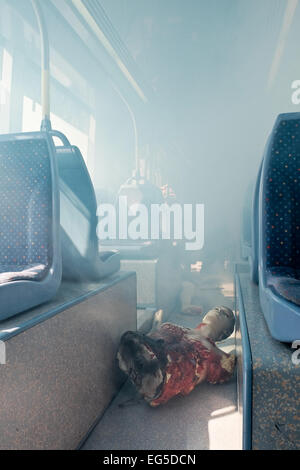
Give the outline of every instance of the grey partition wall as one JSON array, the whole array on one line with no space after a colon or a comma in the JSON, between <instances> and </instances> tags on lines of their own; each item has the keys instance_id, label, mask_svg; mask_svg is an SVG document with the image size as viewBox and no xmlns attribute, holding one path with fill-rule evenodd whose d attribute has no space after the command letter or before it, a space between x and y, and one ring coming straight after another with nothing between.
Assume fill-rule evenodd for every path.
<instances>
[{"instance_id":1,"label":"grey partition wall","mask_svg":"<svg viewBox=\"0 0 300 470\"><path fill-rule=\"evenodd\" d=\"M242 373L239 378L239 384L244 423L243 436L246 443L254 450L296 450L300 448L299 402L300 366L293 363L292 356L294 351L289 344L282 343L272 338L267 326L259 301L258 292L259 287L250 281L250 273L242 270L238 266L237 279L237 303L241 325L240 331L242 336L242 351L240 355L239 338L237 343L238 359L238 368Z\"/></svg>"},{"instance_id":2,"label":"grey partition wall","mask_svg":"<svg viewBox=\"0 0 300 470\"><path fill-rule=\"evenodd\" d=\"M119 388L121 380L115 362L115 355L121 335L127 330L136 329L136 278L134 273L120 273L100 283L86 284L63 283L58 295L54 301L0 324L0 340L4 341L6 352L6 365L0 365L0 449L76 449L104 411Z\"/></svg>"}]
</instances>

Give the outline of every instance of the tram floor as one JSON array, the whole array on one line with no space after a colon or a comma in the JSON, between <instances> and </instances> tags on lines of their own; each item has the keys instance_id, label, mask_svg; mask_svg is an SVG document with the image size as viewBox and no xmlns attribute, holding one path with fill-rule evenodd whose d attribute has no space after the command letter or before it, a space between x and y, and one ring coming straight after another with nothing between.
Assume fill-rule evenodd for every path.
<instances>
[{"instance_id":1,"label":"tram floor","mask_svg":"<svg viewBox=\"0 0 300 470\"><path fill-rule=\"evenodd\" d=\"M102 418L92 431L82 447L83 450L221 450L241 449L241 440L240 419L237 407L237 380L235 375L230 382L220 385L201 384L187 397L175 397L166 404L157 408L152 408L144 402L136 400L130 405L126 406L126 402L135 396L134 386L129 382L126 383L106 411ZM195 275L195 282L198 287L198 296L201 301L204 313L218 305L223 305L233 308L234 302L234 288L233 273L220 271L202 276ZM178 311L173 313L169 321L186 327L196 327L201 321L201 317L183 315ZM234 350L235 345L235 334L218 345L227 352Z\"/></svg>"}]
</instances>

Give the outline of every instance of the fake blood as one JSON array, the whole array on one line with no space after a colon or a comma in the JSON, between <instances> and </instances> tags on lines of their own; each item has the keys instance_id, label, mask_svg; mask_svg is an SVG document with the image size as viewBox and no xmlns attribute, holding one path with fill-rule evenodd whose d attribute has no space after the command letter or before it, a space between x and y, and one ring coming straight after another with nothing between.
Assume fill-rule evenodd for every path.
<instances>
[{"instance_id":1,"label":"fake blood","mask_svg":"<svg viewBox=\"0 0 300 470\"><path fill-rule=\"evenodd\" d=\"M201 382L206 381L213 384L222 383L230 379L232 375L234 364L231 356L220 351L209 338L193 337L189 334L191 330L183 328L173 324L165 323L159 329L150 335L154 340L163 340L164 353L168 361L165 370L164 382L159 396L150 402L150 406L157 406L165 403L173 397L177 395L187 395ZM224 368L227 358L233 366ZM201 330L202 324L196 329Z\"/></svg>"}]
</instances>

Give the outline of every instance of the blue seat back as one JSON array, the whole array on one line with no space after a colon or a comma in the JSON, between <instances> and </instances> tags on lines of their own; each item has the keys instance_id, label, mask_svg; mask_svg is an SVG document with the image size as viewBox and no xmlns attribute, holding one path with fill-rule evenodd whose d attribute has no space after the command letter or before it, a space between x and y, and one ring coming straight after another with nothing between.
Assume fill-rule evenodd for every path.
<instances>
[{"instance_id":1,"label":"blue seat back","mask_svg":"<svg viewBox=\"0 0 300 470\"><path fill-rule=\"evenodd\" d=\"M241 249L241 254L242 258L247 259L248 258L252 243L252 235L251 231L252 219L252 208L253 186L252 182L247 188L245 195L243 207L242 212L242 220Z\"/></svg>"},{"instance_id":2,"label":"blue seat back","mask_svg":"<svg viewBox=\"0 0 300 470\"><path fill-rule=\"evenodd\" d=\"M272 134L262 171L262 193L261 197L262 209L261 213L262 219L262 226L261 251L263 264L266 269L274 267L290 267L296 269L300 268L300 112L291 114L279 116Z\"/></svg>"},{"instance_id":3,"label":"blue seat back","mask_svg":"<svg viewBox=\"0 0 300 470\"><path fill-rule=\"evenodd\" d=\"M61 281L61 257L59 235L59 203L58 178L54 145L47 133L42 132L4 135L0 136L0 320L6 318L50 300L56 293Z\"/></svg>"},{"instance_id":4,"label":"blue seat back","mask_svg":"<svg viewBox=\"0 0 300 470\"><path fill-rule=\"evenodd\" d=\"M279 114L268 143L264 158L260 187L259 202L259 283L260 303L271 333L275 339L286 342L291 342L298 338L300 333L300 242L300 213L299 209L300 199L300 113Z\"/></svg>"},{"instance_id":5,"label":"blue seat back","mask_svg":"<svg viewBox=\"0 0 300 470\"><path fill-rule=\"evenodd\" d=\"M52 234L50 229L52 213L51 182L51 170L46 139L23 139L21 140L12 140L8 142L0 142L0 264L10 266L26 266L36 264L42 264L49 267L52 261Z\"/></svg>"},{"instance_id":6,"label":"blue seat back","mask_svg":"<svg viewBox=\"0 0 300 470\"><path fill-rule=\"evenodd\" d=\"M261 178L263 160L259 169L255 186L253 194L252 202L251 221L251 249L249 258L250 270L250 275L251 279L254 283L258 284L259 280L258 271L259 242L259 198Z\"/></svg>"},{"instance_id":7,"label":"blue seat back","mask_svg":"<svg viewBox=\"0 0 300 470\"><path fill-rule=\"evenodd\" d=\"M62 141L63 145L56 148L56 153L60 185L61 232L63 272L63 278L77 280L96 280L109 275L118 270L120 266L119 256L113 252L99 254L99 243L97 235L97 226L98 222L97 211L97 203L94 188L87 168L81 153L77 146L72 146L64 135L56 131L51 131L52 136L57 137Z\"/></svg>"}]
</instances>

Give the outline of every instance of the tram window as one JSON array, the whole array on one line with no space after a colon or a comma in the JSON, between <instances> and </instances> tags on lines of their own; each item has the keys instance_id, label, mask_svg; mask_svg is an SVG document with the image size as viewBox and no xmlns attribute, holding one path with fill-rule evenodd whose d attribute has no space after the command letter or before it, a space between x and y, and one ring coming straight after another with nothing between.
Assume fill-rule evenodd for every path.
<instances>
[{"instance_id":1,"label":"tram window","mask_svg":"<svg viewBox=\"0 0 300 470\"><path fill-rule=\"evenodd\" d=\"M1 27L0 47L0 132L4 133L21 131L25 132L38 131L41 123L40 83L40 39L36 24L32 15L11 7L10 2L4 1L7 6L6 16L11 22L11 28L7 31ZM66 135L72 144L79 147L92 176L94 171L96 124L94 105L96 101L94 88L87 77L74 64L69 50L66 52L64 47L56 46L51 43L51 105L53 113L51 115L52 126ZM12 65L12 57L7 50L1 47L2 36L3 34L3 46L10 41L13 34L15 38L13 53L13 69ZM52 37L57 33L52 30L49 23L49 36ZM13 93L10 100L10 92L13 85ZM22 75L22 80L17 79Z\"/></svg>"},{"instance_id":2,"label":"tram window","mask_svg":"<svg viewBox=\"0 0 300 470\"><path fill-rule=\"evenodd\" d=\"M10 100L12 81L12 77L13 59L10 53L4 48L0 47L0 130L3 134L9 132L10 110Z\"/></svg>"}]
</instances>

